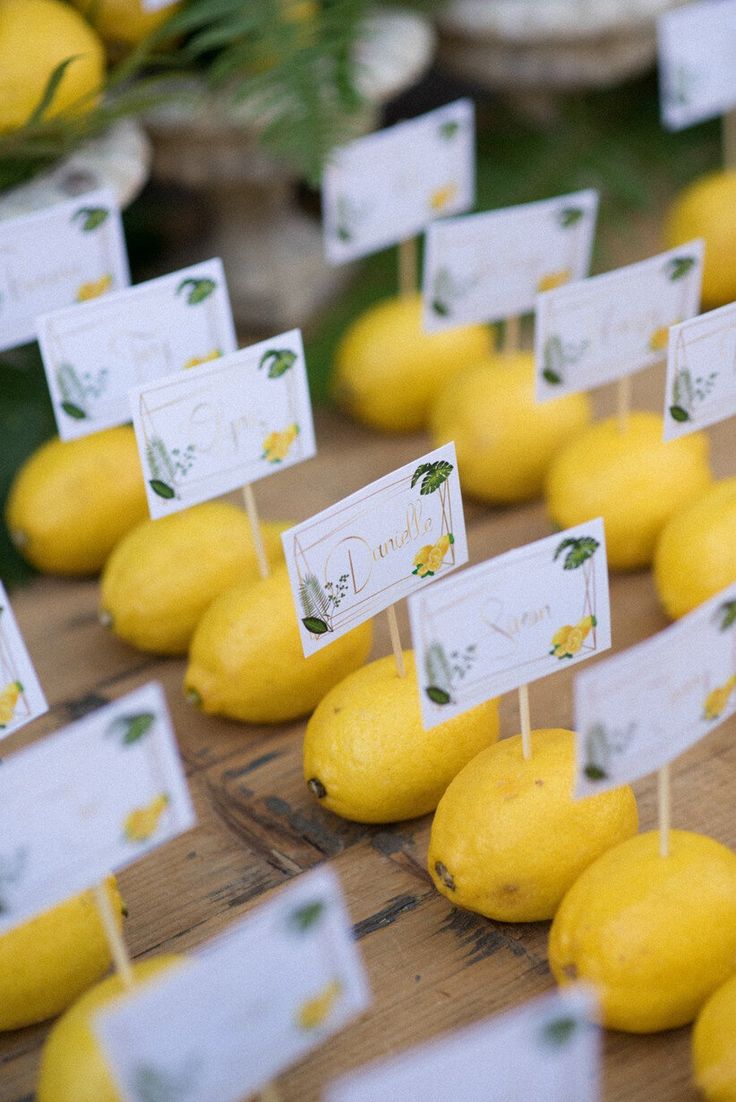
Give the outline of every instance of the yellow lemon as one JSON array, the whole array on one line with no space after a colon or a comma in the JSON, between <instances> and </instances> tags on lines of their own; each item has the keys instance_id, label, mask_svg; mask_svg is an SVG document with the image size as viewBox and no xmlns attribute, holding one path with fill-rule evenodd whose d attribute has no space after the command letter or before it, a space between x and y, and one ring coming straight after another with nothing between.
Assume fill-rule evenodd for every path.
<instances>
[{"instance_id":1,"label":"yellow lemon","mask_svg":"<svg viewBox=\"0 0 736 1102\"><path fill-rule=\"evenodd\" d=\"M155 30L181 7L181 1L162 6L157 10L148 10L144 7L143 0L72 0L72 2L89 20L101 37L116 50L133 46Z\"/></svg>"},{"instance_id":2,"label":"yellow lemon","mask_svg":"<svg viewBox=\"0 0 736 1102\"><path fill-rule=\"evenodd\" d=\"M422 304L420 295L384 300L366 311L346 331L336 352L332 384L336 401L356 419L378 430L397 433L415 431L425 426L430 404L436 391L464 367L486 357L492 349L491 333L486 326L469 326L432 334L423 332L421 326Z\"/></svg>"},{"instance_id":3,"label":"yellow lemon","mask_svg":"<svg viewBox=\"0 0 736 1102\"><path fill-rule=\"evenodd\" d=\"M654 580L661 603L670 617L677 619L736 581L736 477L716 482L695 500L673 515L661 532L654 555Z\"/></svg>"},{"instance_id":4,"label":"yellow lemon","mask_svg":"<svg viewBox=\"0 0 736 1102\"><path fill-rule=\"evenodd\" d=\"M6 727L12 720L19 697L23 690L22 684L17 681L11 681L0 692L0 728Z\"/></svg>"},{"instance_id":5,"label":"yellow lemon","mask_svg":"<svg viewBox=\"0 0 736 1102\"><path fill-rule=\"evenodd\" d=\"M422 725L413 651L404 651L406 677L399 677L393 655L373 662L345 678L324 697L307 724L304 745L304 774L307 785L323 806L342 817L361 822L383 823L418 817L434 809L450 781L471 758L499 737L497 702L493 699L426 731Z\"/></svg>"},{"instance_id":6,"label":"yellow lemon","mask_svg":"<svg viewBox=\"0 0 736 1102\"><path fill-rule=\"evenodd\" d=\"M523 352L509 356L495 356L468 368L438 390L430 410L430 427L436 445L455 440L462 490L471 496L493 503L514 503L541 496L546 472L555 454L589 424L592 415L589 400L583 392L539 404L534 399L534 356Z\"/></svg>"},{"instance_id":7,"label":"yellow lemon","mask_svg":"<svg viewBox=\"0 0 736 1102\"><path fill-rule=\"evenodd\" d=\"M308 658L304 657L291 589L285 567L278 567L268 578L235 587L221 594L207 610L198 625L191 642L189 663L184 682L186 695L205 712L223 715L249 723L281 723L309 713L336 683L365 662L372 645L372 629L370 621L358 626Z\"/></svg>"},{"instance_id":8,"label":"yellow lemon","mask_svg":"<svg viewBox=\"0 0 736 1102\"><path fill-rule=\"evenodd\" d=\"M100 618L120 638L141 650L164 654L182 654L186 651L197 623L211 602L221 593L239 582L254 583L259 575L250 524L244 511L226 502L207 502L163 518L143 521L119 542L107 563L101 579ZM269 563L277 563L282 556L280 534L287 525L263 522L260 527Z\"/></svg>"},{"instance_id":9,"label":"yellow lemon","mask_svg":"<svg viewBox=\"0 0 736 1102\"><path fill-rule=\"evenodd\" d=\"M65 901L0 935L0 1030L18 1029L50 1018L60 1013L83 992L103 976L111 965L111 955L92 891L87 891ZM114 877L107 878L105 887L120 928L122 924L123 906Z\"/></svg>"},{"instance_id":10,"label":"yellow lemon","mask_svg":"<svg viewBox=\"0 0 736 1102\"><path fill-rule=\"evenodd\" d=\"M305 1000L298 1009L296 1017L297 1023L302 1030L313 1030L319 1028L328 1018L342 991L342 986L339 980L334 980L327 984L323 991L312 998Z\"/></svg>"},{"instance_id":11,"label":"yellow lemon","mask_svg":"<svg viewBox=\"0 0 736 1102\"><path fill-rule=\"evenodd\" d=\"M657 537L671 516L705 490L711 483L708 439L703 433L694 433L669 442L662 441L662 417L653 413L637 411L629 415L627 427L622 432L616 419L610 418L595 424L572 440L553 460L546 481L547 510L554 524L565 529L599 516L604 518L609 565L614 569L631 570L645 567L652 561Z\"/></svg>"},{"instance_id":12,"label":"yellow lemon","mask_svg":"<svg viewBox=\"0 0 736 1102\"><path fill-rule=\"evenodd\" d=\"M72 576L98 572L121 537L148 514L143 477L133 430L128 426L120 426L67 442L54 438L37 449L20 468L10 488L6 509L6 522L14 544L26 559L41 571Z\"/></svg>"},{"instance_id":13,"label":"yellow lemon","mask_svg":"<svg viewBox=\"0 0 736 1102\"><path fill-rule=\"evenodd\" d=\"M581 872L606 850L636 832L638 823L635 797L628 786L581 800L572 799L575 766L574 733L563 729L542 729L531 732L532 758L524 760L520 735L503 740L474 757L451 783L439 803L432 825L428 859L429 870L438 890L456 904L500 921L534 921L552 918L562 898Z\"/></svg>"},{"instance_id":14,"label":"yellow lemon","mask_svg":"<svg viewBox=\"0 0 736 1102\"><path fill-rule=\"evenodd\" d=\"M678 196L668 213L665 226L665 235L668 247L674 247L699 238L706 240L702 292L703 309L708 309L729 303L736 299L736 170L713 172L698 179Z\"/></svg>"},{"instance_id":15,"label":"yellow lemon","mask_svg":"<svg viewBox=\"0 0 736 1102\"><path fill-rule=\"evenodd\" d=\"M702 1008L695 1023L692 1039L692 1055L695 1082L708 1102L736 1102L736 975L715 991Z\"/></svg>"},{"instance_id":16,"label":"yellow lemon","mask_svg":"<svg viewBox=\"0 0 736 1102\"><path fill-rule=\"evenodd\" d=\"M125 992L121 980L116 973L96 985L79 998L53 1026L42 1049L35 1102L121 1102L121 1097L115 1085L92 1027L92 1021L96 1013L120 997ZM180 963L183 958L173 955L163 955L133 964L133 972L136 985L144 983L156 975Z\"/></svg>"},{"instance_id":17,"label":"yellow lemon","mask_svg":"<svg viewBox=\"0 0 736 1102\"><path fill-rule=\"evenodd\" d=\"M710 994L733 974L736 960L736 853L705 835L676 830L669 833L669 856L660 857L658 831L639 835L609 850L583 872L562 901L549 934L549 965L560 985L577 980L595 987L600 1001L603 1025L636 1034L675 1028L691 1022Z\"/></svg>"},{"instance_id":18,"label":"yellow lemon","mask_svg":"<svg viewBox=\"0 0 736 1102\"><path fill-rule=\"evenodd\" d=\"M97 35L78 13L60 0L0 0L0 132L17 129L28 120L41 101L50 77L61 63L71 58L44 114L44 118L89 108L103 84L105 67L104 49Z\"/></svg>"}]
</instances>

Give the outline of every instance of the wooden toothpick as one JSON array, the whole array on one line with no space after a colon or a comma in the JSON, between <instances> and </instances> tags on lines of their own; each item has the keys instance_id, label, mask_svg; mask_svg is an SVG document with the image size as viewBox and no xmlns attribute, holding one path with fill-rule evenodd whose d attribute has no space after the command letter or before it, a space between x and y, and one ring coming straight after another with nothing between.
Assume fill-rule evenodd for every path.
<instances>
[{"instance_id":1,"label":"wooden toothpick","mask_svg":"<svg viewBox=\"0 0 736 1102\"><path fill-rule=\"evenodd\" d=\"M274 1081L264 1087L260 1092L260 1102L281 1102L281 1096Z\"/></svg>"},{"instance_id":2,"label":"wooden toothpick","mask_svg":"<svg viewBox=\"0 0 736 1102\"><path fill-rule=\"evenodd\" d=\"M671 798L670 767L667 763L658 772L658 808L659 846L660 856L665 857L669 856L669 836L671 821Z\"/></svg>"},{"instance_id":3,"label":"wooden toothpick","mask_svg":"<svg viewBox=\"0 0 736 1102\"><path fill-rule=\"evenodd\" d=\"M94 891L95 901L115 967L125 990L131 990L135 984L131 962L126 943L118 928L112 906L107 891L105 883L95 884Z\"/></svg>"},{"instance_id":4,"label":"wooden toothpick","mask_svg":"<svg viewBox=\"0 0 736 1102\"><path fill-rule=\"evenodd\" d=\"M502 350L503 354L509 356L515 355L519 351L520 345L520 320L519 316L515 315L505 318Z\"/></svg>"},{"instance_id":5,"label":"wooden toothpick","mask_svg":"<svg viewBox=\"0 0 736 1102\"><path fill-rule=\"evenodd\" d=\"M631 375L625 375L618 381L617 388L617 416L618 428L621 433L625 433L628 429L629 417L631 411L632 393L632 379Z\"/></svg>"},{"instance_id":6,"label":"wooden toothpick","mask_svg":"<svg viewBox=\"0 0 736 1102\"><path fill-rule=\"evenodd\" d=\"M725 113L722 119L722 135L723 157L724 168L727 170L736 170L736 110Z\"/></svg>"},{"instance_id":7,"label":"wooden toothpick","mask_svg":"<svg viewBox=\"0 0 736 1102\"><path fill-rule=\"evenodd\" d=\"M250 525L260 576L265 579L269 576L270 570L262 536L258 514L251 484L246 484L242 490L243 497Z\"/></svg>"},{"instance_id":8,"label":"wooden toothpick","mask_svg":"<svg viewBox=\"0 0 736 1102\"><path fill-rule=\"evenodd\" d=\"M524 760L530 760L532 755L531 740L531 729L529 696L528 685L524 684L518 688L518 696L523 756Z\"/></svg>"},{"instance_id":9,"label":"wooden toothpick","mask_svg":"<svg viewBox=\"0 0 736 1102\"><path fill-rule=\"evenodd\" d=\"M406 676L406 672L395 606L392 605L387 608L387 614L392 647L398 676L402 678Z\"/></svg>"},{"instance_id":10,"label":"wooden toothpick","mask_svg":"<svg viewBox=\"0 0 736 1102\"><path fill-rule=\"evenodd\" d=\"M398 247L398 263L399 293L401 297L410 297L416 293L418 280L418 246L416 238L411 238L400 243Z\"/></svg>"}]
</instances>

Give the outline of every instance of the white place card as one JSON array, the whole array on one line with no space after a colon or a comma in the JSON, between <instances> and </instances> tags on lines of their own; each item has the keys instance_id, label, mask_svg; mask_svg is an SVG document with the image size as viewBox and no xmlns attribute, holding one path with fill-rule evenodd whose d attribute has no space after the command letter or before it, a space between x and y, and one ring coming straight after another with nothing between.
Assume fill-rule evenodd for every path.
<instances>
[{"instance_id":1,"label":"white place card","mask_svg":"<svg viewBox=\"0 0 736 1102\"><path fill-rule=\"evenodd\" d=\"M673 439L736 415L736 302L699 316L671 328L668 350L664 419L664 439Z\"/></svg>"},{"instance_id":2,"label":"white place card","mask_svg":"<svg viewBox=\"0 0 736 1102\"><path fill-rule=\"evenodd\" d=\"M431 579L467 562L468 552L454 444L448 444L380 479L282 534L282 538L304 652L307 657L409 594L428 585Z\"/></svg>"},{"instance_id":3,"label":"white place card","mask_svg":"<svg viewBox=\"0 0 736 1102\"><path fill-rule=\"evenodd\" d=\"M596 225L598 192L588 190L560 197L499 210L443 219L433 223L427 228L423 284L423 324L425 330L434 331L479 322L495 322L533 310L539 292L582 279L588 274Z\"/></svg>"},{"instance_id":4,"label":"white place card","mask_svg":"<svg viewBox=\"0 0 736 1102\"><path fill-rule=\"evenodd\" d=\"M101 296L129 286L130 276L121 218L114 194L105 188L32 213L0 221L0 351L36 340L36 318L42 314Z\"/></svg>"},{"instance_id":5,"label":"white place card","mask_svg":"<svg viewBox=\"0 0 736 1102\"><path fill-rule=\"evenodd\" d=\"M381 1099L405 1102L519 1102L530 1100L549 1102L596 1102L600 1097L600 1072L601 1050L600 1031L593 1021L596 1009L594 994L580 987L570 987L534 1000L502 1016L492 1018L413 1049L397 1057L357 1071L327 1086L326 1102L377 1102Z\"/></svg>"},{"instance_id":6,"label":"white place card","mask_svg":"<svg viewBox=\"0 0 736 1102\"><path fill-rule=\"evenodd\" d=\"M153 682L106 706L24 750L5 758L0 769L0 933L103 880L106 875L127 865L194 825L194 816L162 689Z\"/></svg>"},{"instance_id":7,"label":"white place card","mask_svg":"<svg viewBox=\"0 0 736 1102\"><path fill-rule=\"evenodd\" d=\"M180 372L130 390L130 404L144 475L151 516L156 518L226 493L315 455L316 447L301 331L293 330L216 360L193 371Z\"/></svg>"},{"instance_id":8,"label":"white place card","mask_svg":"<svg viewBox=\"0 0 736 1102\"><path fill-rule=\"evenodd\" d=\"M574 684L575 729L577 733L577 796L585 796L629 783L661 768L714 729L736 711L736 585L733 585L665 630L580 674Z\"/></svg>"},{"instance_id":9,"label":"white place card","mask_svg":"<svg viewBox=\"0 0 736 1102\"><path fill-rule=\"evenodd\" d=\"M727 112L736 107L736 0L695 0L665 13L658 19L658 44L660 79L660 100L662 121L670 130L677 130Z\"/></svg>"},{"instance_id":10,"label":"white place card","mask_svg":"<svg viewBox=\"0 0 736 1102\"><path fill-rule=\"evenodd\" d=\"M17 624L4 587L0 581L0 739L4 738L47 711L48 706L32 662Z\"/></svg>"},{"instance_id":11,"label":"white place card","mask_svg":"<svg viewBox=\"0 0 736 1102\"><path fill-rule=\"evenodd\" d=\"M142 7L144 11L155 12L172 6L178 0L141 0Z\"/></svg>"},{"instance_id":12,"label":"white place card","mask_svg":"<svg viewBox=\"0 0 736 1102\"><path fill-rule=\"evenodd\" d=\"M473 101L462 99L421 116L360 138L333 151L323 175L323 221L326 258L332 263L338 264L363 256L419 234L434 218L469 210L475 201L475 141Z\"/></svg>"},{"instance_id":13,"label":"white place card","mask_svg":"<svg viewBox=\"0 0 736 1102\"><path fill-rule=\"evenodd\" d=\"M370 994L337 878L327 867L302 876L184 964L135 991L97 1015L94 1024L125 1102L148 1102L152 1099L182 1102L239 1102L272 1081L277 1075L346 1026L370 1004Z\"/></svg>"},{"instance_id":14,"label":"white place card","mask_svg":"<svg viewBox=\"0 0 736 1102\"><path fill-rule=\"evenodd\" d=\"M565 394L597 387L660 362L666 355L670 327L696 314L699 310L704 244L702 240L696 240L665 253L611 272L542 293L538 296L535 335L537 370L537 399L543 401Z\"/></svg>"},{"instance_id":15,"label":"white place card","mask_svg":"<svg viewBox=\"0 0 736 1102\"><path fill-rule=\"evenodd\" d=\"M67 440L130 421L129 389L135 385L153 381L176 371L187 370L237 349L237 342L221 260L215 259L148 281L100 299L41 316L38 320L39 342L60 437Z\"/></svg>"},{"instance_id":16,"label":"white place card","mask_svg":"<svg viewBox=\"0 0 736 1102\"><path fill-rule=\"evenodd\" d=\"M599 518L509 552L472 567L425 592L413 593L408 604L423 723L428 729L497 696L606 650L611 644L611 632L607 566L603 521Z\"/></svg>"}]
</instances>

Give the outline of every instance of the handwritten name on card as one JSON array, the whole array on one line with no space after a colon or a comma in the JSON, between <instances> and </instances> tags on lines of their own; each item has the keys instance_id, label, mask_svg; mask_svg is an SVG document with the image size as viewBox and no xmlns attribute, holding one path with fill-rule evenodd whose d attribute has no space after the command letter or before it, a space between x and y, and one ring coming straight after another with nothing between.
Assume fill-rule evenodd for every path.
<instances>
[{"instance_id":1,"label":"handwritten name on card","mask_svg":"<svg viewBox=\"0 0 736 1102\"><path fill-rule=\"evenodd\" d=\"M477 322L493 322L533 310L539 292L584 278L588 273L595 230L598 202L598 192L588 190L556 198L500 210L445 219L432 223L427 229L424 272L424 329L434 331Z\"/></svg>"},{"instance_id":2,"label":"handwritten name on card","mask_svg":"<svg viewBox=\"0 0 736 1102\"><path fill-rule=\"evenodd\" d=\"M716 423L736 414L736 304L731 304L672 327L669 340L665 391L664 436L667 441Z\"/></svg>"},{"instance_id":3,"label":"handwritten name on card","mask_svg":"<svg viewBox=\"0 0 736 1102\"><path fill-rule=\"evenodd\" d=\"M0 772L0 932L11 927L101 881L110 871L122 868L195 824L193 813L161 686L152 682L4 760Z\"/></svg>"},{"instance_id":4,"label":"handwritten name on card","mask_svg":"<svg viewBox=\"0 0 736 1102\"><path fill-rule=\"evenodd\" d=\"M629 783L662 767L703 737L736 711L736 584L658 634L579 675L574 684L578 772L576 792L580 797Z\"/></svg>"},{"instance_id":5,"label":"handwritten name on card","mask_svg":"<svg viewBox=\"0 0 736 1102\"><path fill-rule=\"evenodd\" d=\"M343 1028L369 1005L370 995L337 878L325 867L304 875L186 963L126 997L113 1008L101 1012L94 1023L125 1100L141 1102L143 1083L158 1085L157 1097L185 1102L236 1102L263 1087L282 1071Z\"/></svg>"},{"instance_id":6,"label":"handwritten name on card","mask_svg":"<svg viewBox=\"0 0 736 1102\"><path fill-rule=\"evenodd\" d=\"M102 189L30 214L0 221L0 352L36 339L36 320L39 315L127 287L130 281L129 269L120 213L113 192Z\"/></svg>"},{"instance_id":7,"label":"handwritten name on card","mask_svg":"<svg viewBox=\"0 0 736 1102\"><path fill-rule=\"evenodd\" d=\"M424 727L430 728L481 703L607 649L611 645L610 612L603 520L597 519L504 554L473 567L427 591L413 594L408 603Z\"/></svg>"},{"instance_id":8,"label":"handwritten name on card","mask_svg":"<svg viewBox=\"0 0 736 1102\"><path fill-rule=\"evenodd\" d=\"M678 130L736 108L736 70L733 65L736 54L736 0L700 0L664 13L658 21L658 44L660 79L660 98L662 121L669 129Z\"/></svg>"},{"instance_id":9,"label":"handwritten name on card","mask_svg":"<svg viewBox=\"0 0 736 1102\"><path fill-rule=\"evenodd\" d=\"M156 518L223 494L313 456L316 448L304 353L300 331L293 330L187 372L180 372L130 391L130 402L145 480L151 516Z\"/></svg>"},{"instance_id":10,"label":"handwritten name on card","mask_svg":"<svg viewBox=\"0 0 736 1102\"><path fill-rule=\"evenodd\" d=\"M0 739L4 738L47 711L48 706L32 662L14 616L4 587L0 581Z\"/></svg>"},{"instance_id":11,"label":"handwritten name on card","mask_svg":"<svg viewBox=\"0 0 736 1102\"><path fill-rule=\"evenodd\" d=\"M237 344L221 260L215 259L135 286L100 299L45 315L38 319L39 342L60 436L68 440L131 420L128 392L135 385L153 381L174 372L189 369L237 349Z\"/></svg>"},{"instance_id":12,"label":"handwritten name on card","mask_svg":"<svg viewBox=\"0 0 736 1102\"><path fill-rule=\"evenodd\" d=\"M466 562L468 555L462 504L454 444L449 444L395 471L284 533L282 538L305 656L313 653L417 589L425 587L431 579Z\"/></svg>"},{"instance_id":13,"label":"handwritten name on card","mask_svg":"<svg viewBox=\"0 0 736 1102\"><path fill-rule=\"evenodd\" d=\"M574 987L539 998L505 1015L481 1022L398 1056L346 1076L328 1087L325 1102L376 1102L381 1099L409 1102L446 1102L450 1096L455 1102L506 1102L523 1099L550 1102L595 1102L600 1096L600 1032L594 1024L595 998L588 990Z\"/></svg>"},{"instance_id":14,"label":"handwritten name on card","mask_svg":"<svg viewBox=\"0 0 736 1102\"><path fill-rule=\"evenodd\" d=\"M538 295L535 346L537 365L537 399L543 401L564 394L593 388L658 363L666 354L670 327L696 314L699 308L704 246L703 240L697 240L647 260Z\"/></svg>"},{"instance_id":15,"label":"handwritten name on card","mask_svg":"<svg viewBox=\"0 0 736 1102\"><path fill-rule=\"evenodd\" d=\"M325 250L328 261L337 264L357 258L419 234L434 218L467 210L473 205L475 188L474 109L471 101L463 99L423 115L358 139L334 151L323 175L323 215Z\"/></svg>"}]
</instances>

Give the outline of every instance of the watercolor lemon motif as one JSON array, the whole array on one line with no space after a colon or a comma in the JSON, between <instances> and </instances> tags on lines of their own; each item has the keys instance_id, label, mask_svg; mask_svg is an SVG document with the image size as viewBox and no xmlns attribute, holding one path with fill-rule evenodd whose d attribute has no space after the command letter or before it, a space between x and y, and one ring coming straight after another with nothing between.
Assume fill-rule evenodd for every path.
<instances>
[{"instance_id":1,"label":"watercolor lemon motif","mask_svg":"<svg viewBox=\"0 0 736 1102\"><path fill-rule=\"evenodd\" d=\"M572 273L569 268L564 268L545 274L539 279L536 290L539 292L543 292L551 290L567 284L571 279Z\"/></svg>"},{"instance_id":2,"label":"watercolor lemon motif","mask_svg":"<svg viewBox=\"0 0 736 1102\"><path fill-rule=\"evenodd\" d=\"M304 1001L299 1007L296 1016L297 1023L300 1028L307 1031L316 1029L325 1023L334 1007L342 992L342 985L338 979L334 979L326 985L324 989L317 995Z\"/></svg>"},{"instance_id":3,"label":"watercolor lemon motif","mask_svg":"<svg viewBox=\"0 0 736 1102\"><path fill-rule=\"evenodd\" d=\"M165 793L160 793L151 802L143 807L133 809L127 816L123 825L123 833L127 842L144 842L150 839L158 828L160 820L169 803L169 796Z\"/></svg>"},{"instance_id":4,"label":"watercolor lemon motif","mask_svg":"<svg viewBox=\"0 0 736 1102\"><path fill-rule=\"evenodd\" d=\"M648 341L648 347L651 352L659 352L667 349L669 341L669 334L670 326L665 325L659 327L653 331ZM677 324L677 320L671 324Z\"/></svg>"},{"instance_id":5,"label":"watercolor lemon motif","mask_svg":"<svg viewBox=\"0 0 736 1102\"><path fill-rule=\"evenodd\" d=\"M412 574L422 577L432 577L438 572L450 547L455 542L452 532L441 536L435 544L423 546L414 557Z\"/></svg>"},{"instance_id":6,"label":"watercolor lemon motif","mask_svg":"<svg viewBox=\"0 0 736 1102\"><path fill-rule=\"evenodd\" d=\"M729 678L723 685L712 690L707 696L704 705L704 719L709 720L718 719L722 714L728 705L734 688L736 685L736 675Z\"/></svg>"},{"instance_id":7,"label":"watercolor lemon motif","mask_svg":"<svg viewBox=\"0 0 736 1102\"><path fill-rule=\"evenodd\" d=\"M23 685L18 681L10 681L0 692L0 728L7 727L12 720L20 695L23 691Z\"/></svg>"},{"instance_id":8,"label":"watercolor lemon motif","mask_svg":"<svg viewBox=\"0 0 736 1102\"><path fill-rule=\"evenodd\" d=\"M112 274L105 274L98 279L86 282L80 285L77 291L76 298L76 302L84 302L99 297L108 291L112 285Z\"/></svg>"},{"instance_id":9,"label":"watercolor lemon motif","mask_svg":"<svg viewBox=\"0 0 736 1102\"><path fill-rule=\"evenodd\" d=\"M454 181L437 188L431 193L429 201L430 208L435 212L440 212L453 202L458 192L458 185Z\"/></svg>"},{"instance_id":10,"label":"watercolor lemon motif","mask_svg":"<svg viewBox=\"0 0 736 1102\"><path fill-rule=\"evenodd\" d=\"M552 637L552 648L549 653L559 659L572 658L580 652L584 641L597 623L595 616L587 615L575 625L563 625Z\"/></svg>"},{"instance_id":11,"label":"watercolor lemon motif","mask_svg":"<svg viewBox=\"0 0 736 1102\"><path fill-rule=\"evenodd\" d=\"M262 456L267 462L276 463L283 461L287 456L299 432L299 428L296 423L292 423L285 430L272 432L264 439Z\"/></svg>"},{"instance_id":12,"label":"watercolor lemon motif","mask_svg":"<svg viewBox=\"0 0 736 1102\"><path fill-rule=\"evenodd\" d=\"M187 370L208 362L218 359L222 356L222 352L219 348L215 348L205 354L200 356L192 356L183 364L183 370Z\"/></svg>"}]
</instances>

